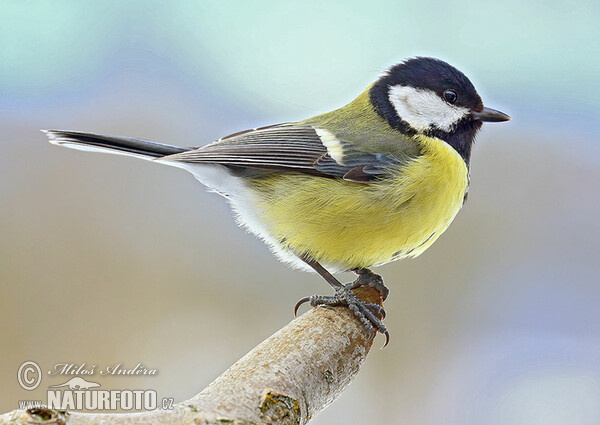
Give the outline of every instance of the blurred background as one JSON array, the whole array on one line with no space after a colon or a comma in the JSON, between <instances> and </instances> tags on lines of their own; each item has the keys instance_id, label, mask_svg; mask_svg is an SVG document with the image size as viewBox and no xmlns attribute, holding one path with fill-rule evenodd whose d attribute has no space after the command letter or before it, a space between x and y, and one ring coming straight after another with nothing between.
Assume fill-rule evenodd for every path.
<instances>
[{"instance_id":1,"label":"blurred background","mask_svg":"<svg viewBox=\"0 0 600 425\"><path fill-rule=\"evenodd\" d=\"M159 370L157 376L97 378L103 389L151 388L180 402L194 395L246 352L291 320L293 304L302 296L329 291L318 276L289 269L274 259L262 243L236 227L223 198L207 192L189 173L128 158L79 152L49 145L39 128L77 129L145 138L180 145L203 145L231 132L310 116L346 104L388 67L408 56L431 55L448 61L470 76L487 105L511 114L510 123L485 126L473 151L469 200L449 230L422 257L378 268L392 292L386 304L392 339L386 350L374 350L350 389L311 423L486 424L600 424L600 166L600 89L600 3L594 0L573 2L505 0L501 2L389 1L100 1L50 0L0 2L0 201L0 412L16 409L18 399L45 399L46 386L63 383L67 378L46 375L39 389L27 393L17 383L17 370L25 360L35 360L45 372L58 363L143 366Z\"/></svg>"}]
</instances>

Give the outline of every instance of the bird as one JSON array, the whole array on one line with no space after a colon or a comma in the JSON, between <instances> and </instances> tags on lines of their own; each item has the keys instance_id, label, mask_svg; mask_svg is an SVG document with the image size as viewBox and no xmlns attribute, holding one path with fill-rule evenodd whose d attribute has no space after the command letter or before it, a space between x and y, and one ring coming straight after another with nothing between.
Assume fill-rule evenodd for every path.
<instances>
[{"instance_id":1,"label":"bird","mask_svg":"<svg viewBox=\"0 0 600 425\"><path fill-rule=\"evenodd\" d=\"M429 57L412 57L392 66L353 100L340 108L305 119L240 131L199 147L182 147L133 138L66 130L43 130L53 144L81 150L127 155L186 170L209 189L227 198L238 223L264 241L278 258L293 267L316 272L333 288L334 295L305 297L295 305L295 314L301 304L308 302L313 306L348 306L370 332L384 334L388 344L389 332L381 320L386 316L382 306L360 300L351 290L361 286L373 286L386 300L389 291L382 278L370 269L400 259L416 257L430 247L449 226L467 199L470 177L471 149L483 122L501 122L511 119L507 114L485 106L472 83L461 71L442 60ZM341 271L353 271L358 276L354 282L343 284L333 274Z\"/></svg>"}]
</instances>

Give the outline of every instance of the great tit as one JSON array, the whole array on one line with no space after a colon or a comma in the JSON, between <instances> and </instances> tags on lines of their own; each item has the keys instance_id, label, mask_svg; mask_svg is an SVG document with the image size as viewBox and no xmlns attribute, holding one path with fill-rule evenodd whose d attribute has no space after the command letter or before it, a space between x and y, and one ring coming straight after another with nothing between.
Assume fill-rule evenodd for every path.
<instances>
[{"instance_id":1,"label":"great tit","mask_svg":"<svg viewBox=\"0 0 600 425\"><path fill-rule=\"evenodd\" d=\"M510 116L486 107L469 79L460 71L442 60L418 56L395 65L350 103L336 110L302 120L252 129L229 135L202 147L181 147L131 138L73 131L45 130L51 143L77 149L127 155L185 169L211 190L227 197L239 224L265 241L277 257L293 266L316 271L334 288L334 295L307 297L298 303L310 301L311 305L348 305L367 327L386 334L386 345L390 334L378 317L384 315L380 306L360 301L350 290L363 285L376 286L384 300L388 292L380 277L367 268L421 254L446 230L464 203L469 185L469 166L471 150L475 137L483 122L508 121ZM330 272L353 270L359 277L353 282L344 286Z\"/></svg>"}]
</instances>

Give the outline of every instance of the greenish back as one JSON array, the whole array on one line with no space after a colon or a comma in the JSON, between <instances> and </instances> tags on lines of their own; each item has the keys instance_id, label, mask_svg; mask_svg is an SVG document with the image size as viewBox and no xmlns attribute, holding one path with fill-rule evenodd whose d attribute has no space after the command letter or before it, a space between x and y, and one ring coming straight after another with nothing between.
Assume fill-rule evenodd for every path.
<instances>
[{"instance_id":1,"label":"greenish back","mask_svg":"<svg viewBox=\"0 0 600 425\"><path fill-rule=\"evenodd\" d=\"M412 158L420 155L420 149L415 139L400 132L389 125L375 110L370 100L369 87L350 103L338 109L297 122L298 125L310 125L324 129L336 135L339 140L352 144L357 151L366 152L388 153L394 155L401 160Z\"/></svg>"}]
</instances>

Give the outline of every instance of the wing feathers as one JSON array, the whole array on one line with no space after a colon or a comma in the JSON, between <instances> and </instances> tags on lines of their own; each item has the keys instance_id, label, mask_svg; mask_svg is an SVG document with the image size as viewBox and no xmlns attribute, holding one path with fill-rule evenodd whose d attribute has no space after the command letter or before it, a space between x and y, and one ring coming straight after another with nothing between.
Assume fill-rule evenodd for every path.
<instances>
[{"instance_id":1,"label":"wing feathers","mask_svg":"<svg viewBox=\"0 0 600 425\"><path fill-rule=\"evenodd\" d=\"M330 177L344 178L348 180L365 182L383 175L388 171L391 165L399 162L394 156L357 151L354 144L337 140L333 134L310 126L296 126L292 124L281 124L237 133L220 139L213 143L196 149L168 156L160 159L190 163L214 163L231 166L280 170L287 169ZM329 149L335 149L335 160ZM324 141L322 134L327 136Z\"/></svg>"},{"instance_id":2,"label":"wing feathers","mask_svg":"<svg viewBox=\"0 0 600 425\"><path fill-rule=\"evenodd\" d=\"M215 163L239 166L273 168L289 168L314 170L314 164L317 159L327 152L315 130L311 127L298 127L285 124L250 131L240 132L231 136L227 136L213 143L191 151L169 156L168 160L196 163Z\"/></svg>"}]
</instances>

